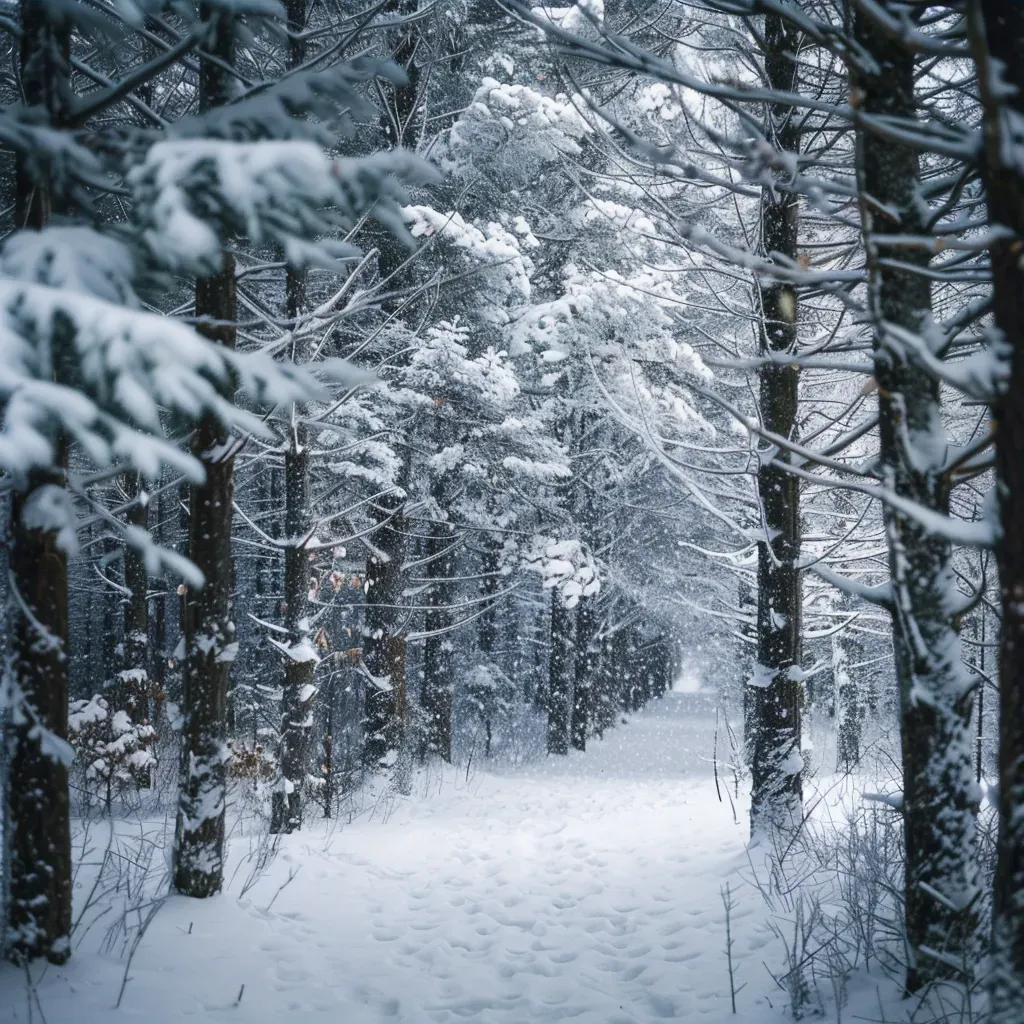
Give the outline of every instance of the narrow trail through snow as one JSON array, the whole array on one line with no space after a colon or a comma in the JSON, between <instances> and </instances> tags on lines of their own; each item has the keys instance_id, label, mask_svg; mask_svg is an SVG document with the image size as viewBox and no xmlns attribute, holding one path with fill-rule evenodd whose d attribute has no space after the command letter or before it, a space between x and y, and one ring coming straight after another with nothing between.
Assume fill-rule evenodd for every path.
<instances>
[{"instance_id":1,"label":"narrow trail through snow","mask_svg":"<svg viewBox=\"0 0 1024 1024\"><path fill-rule=\"evenodd\" d=\"M764 1021L776 1015L750 993L738 1018L730 1013L721 886L746 866L745 825L735 825L728 802L719 803L711 775L709 721L694 718L686 695L669 694L580 754L507 774L447 775L429 794L398 801L386 819L379 813L328 833L321 828L289 838L266 877L240 900L235 889L204 904L175 897L160 910L134 957L120 1010L111 1014L124 966L114 958L82 952L64 969L50 968L36 989L48 1024L84 1024L112 1020L240 1022L331 1021L340 1024L442 1024L465 1020L499 1024L570 1021L592 1024L639 1024L663 1020ZM764 944L757 893L747 888L732 914L738 958ZM28 1020L24 984L10 970L0 976L0 1020ZM763 974L750 989L764 989Z\"/></svg>"}]
</instances>

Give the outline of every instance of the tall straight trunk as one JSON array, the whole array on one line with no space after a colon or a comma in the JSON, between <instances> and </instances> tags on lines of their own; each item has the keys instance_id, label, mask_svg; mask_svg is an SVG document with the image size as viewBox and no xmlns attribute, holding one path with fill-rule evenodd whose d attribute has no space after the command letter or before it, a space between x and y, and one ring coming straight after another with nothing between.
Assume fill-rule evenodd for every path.
<instances>
[{"instance_id":1,"label":"tall straight trunk","mask_svg":"<svg viewBox=\"0 0 1024 1024\"><path fill-rule=\"evenodd\" d=\"M548 687L546 696L547 714L547 753L564 755L568 753L573 675L575 619L572 611L565 606L562 596L555 587L551 594L549 671Z\"/></svg>"},{"instance_id":2,"label":"tall straight trunk","mask_svg":"<svg viewBox=\"0 0 1024 1024\"><path fill-rule=\"evenodd\" d=\"M424 642L423 680L421 696L421 704L426 716L426 744L428 750L450 763L452 756L452 691L453 683L450 633L444 631L451 623L450 607L453 597L453 585L451 581L456 569L454 530L448 524L432 526L432 532L427 542L430 574L434 580L428 598L429 607L425 616L425 627L428 634Z\"/></svg>"},{"instance_id":3,"label":"tall straight trunk","mask_svg":"<svg viewBox=\"0 0 1024 1024\"><path fill-rule=\"evenodd\" d=\"M49 489L66 487L67 448L54 430L55 464L49 471L35 471L13 495L8 536L10 655L6 684L17 702L7 724L6 739L10 756L6 795L5 840L7 863L1 866L8 889L8 912L3 946L7 956L19 963L42 957L59 964L70 956L71 904L71 865L68 770L72 752L67 743L69 651L67 553L59 544L57 531L35 528L26 523L26 516ZM65 123L69 94L69 37L67 29L52 20L45 0L22 0L21 9L20 81L26 105L44 109L53 128ZM20 228L41 230L48 221L54 201L47 181L36 178L27 161L17 160L15 221ZM59 365L54 369L59 380L66 373Z\"/></svg>"},{"instance_id":4,"label":"tall straight trunk","mask_svg":"<svg viewBox=\"0 0 1024 1024\"><path fill-rule=\"evenodd\" d=\"M382 498L379 513L385 524L371 536L373 549L366 563L363 641L362 660L369 675L366 692L362 760L365 767L372 770L391 767L396 763L404 740L407 707L406 668L405 614L401 609L406 574L404 564L407 548L408 521L405 515L405 492Z\"/></svg>"},{"instance_id":5,"label":"tall straight trunk","mask_svg":"<svg viewBox=\"0 0 1024 1024\"><path fill-rule=\"evenodd\" d=\"M167 577L160 577L161 592L156 595L153 610L153 640L150 652L150 668L155 705L153 711L153 721L158 723L163 701L166 697L167 662L169 653L166 649L167 635L167 605L174 590ZM167 500L168 492L161 486L157 501L157 542L162 546L169 546Z\"/></svg>"},{"instance_id":6,"label":"tall straight trunk","mask_svg":"<svg viewBox=\"0 0 1024 1024\"><path fill-rule=\"evenodd\" d=\"M996 466L1001 532L996 551L999 568L1002 603L999 675L999 773L997 862L994 883L990 1019L993 1024L1016 1024L1024 1004L1024 530L1024 318L1024 267L1020 261L1024 241L1024 176L1020 164L1024 110L1024 7L1009 0L976 0L969 6L972 48L977 62L984 116L984 139L981 167L986 188L990 226L1009 230L991 245L995 320L1000 336L998 349L1007 379L993 409L996 446Z\"/></svg>"},{"instance_id":7,"label":"tall straight trunk","mask_svg":"<svg viewBox=\"0 0 1024 1024\"><path fill-rule=\"evenodd\" d=\"M316 692L313 680L318 660L311 636L309 595L310 589L309 559L304 541L308 533L310 517L308 428L297 420L293 424L285 457L285 552L284 589L286 641L289 649L284 658L278 779L272 798L271 832L288 833L301 828L305 779L308 772L308 743L311 708Z\"/></svg>"},{"instance_id":8,"label":"tall straight trunk","mask_svg":"<svg viewBox=\"0 0 1024 1024\"><path fill-rule=\"evenodd\" d=\"M19 700L9 725L8 741L10 752L7 801L9 876L6 954L18 963L43 956L58 964L70 956L71 900L71 863L68 776L71 753L67 745L68 701L68 602L67 553L58 545L56 532L25 527L23 516L41 486L64 486L61 474L41 473L32 476L28 491L13 494L9 542L11 650L10 681Z\"/></svg>"},{"instance_id":9,"label":"tall straight trunk","mask_svg":"<svg viewBox=\"0 0 1024 1024\"><path fill-rule=\"evenodd\" d=\"M481 596L486 599L479 619L478 634L478 646L481 653L490 658L495 651L498 635L498 615L499 601L493 597L501 585L500 566L500 546L494 538L486 536L483 542L483 554L481 558L481 573L483 578L480 582Z\"/></svg>"},{"instance_id":10,"label":"tall straight trunk","mask_svg":"<svg viewBox=\"0 0 1024 1024\"><path fill-rule=\"evenodd\" d=\"M620 636L623 632L620 625L617 629L610 616L602 621L599 632L601 636L595 676L594 691L591 696L592 716L592 731L601 739L605 730L613 724L618 711L623 683L623 667L619 664L621 644Z\"/></svg>"},{"instance_id":11,"label":"tall straight trunk","mask_svg":"<svg viewBox=\"0 0 1024 1024\"><path fill-rule=\"evenodd\" d=\"M757 667L745 700L746 719L745 730L751 769L751 801L750 824L752 835L767 827L790 827L800 820L802 808L802 761L800 756L802 683L793 676L801 657L801 580L797 564L800 552L799 482L795 476L767 463L758 469L758 492L766 537L758 547ZM765 357L794 352L797 345L797 298L792 285L768 280L760 285L759 348ZM785 437L794 437L798 410L798 372L790 363L766 362L760 370L759 412L765 429ZM770 260L776 254L796 261L799 206L794 194L765 188L761 200L761 253ZM795 57L800 37L780 16L767 15L764 24L765 68L770 88L794 92L798 86ZM796 153L800 141L795 112L784 104L773 104L766 119L766 135L781 152Z\"/></svg>"},{"instance_id":12,"label":"tall straight trunk","mask_svg":"<svg viewBox=\"0 0 1024 1024\"><path fill-rule=\"evenodd\" d=\"M598 620L596 608L596 598L590 597L580 600L576 617L576 651L572 707L571 740L573 748L582 751L586 750L586 739L592 723L592 704L595 688L595 677L598 660L595 644L597 634Z\"/></svg>"},{"instance_id":13,"label":"tall straight trunk","mask_svg":"<svg viewBox=\"0 0 1024 1024\"><path fill-rule=\"evenodd\" d=\"M128 593L124 598L122 665L117 678L118 704L129 716L133 723L142 723L150 719L149 630L148 577L142 554L135 548L124 546L124 585ZM128 511L127 520L131 525L144 530L148 528L148 500L140 474L130 474L126 482L126 492L135 502ZM139 785L148 786L152 777L149 767L132 773Z\"/></svg>"},{"instance_id":14,"label":"tall straight trunk","mask_svg":"<svg viewBox=\"0 0 1024 1024\"><path fill-rule=\"evenodd\" d=\"M122 705L135 723L149 717L149 643L148 632L149 624L147 591L148 579L143 556L137 549L127 546L124 550L124 585L128 593L124 599L124 627L122 667L119 677ZM142 481L138 474L131 474L127 482L126 491L134 503L126 515L130 524L145 530L148 526L148 498L144 491Z\"/></svg>"},{"instance_id":15,"label":"tall straight trunk","mask_svg":"<svg viewBox=\"0 0 1024 1024\"><path fill-rule=\"evenodd\" d=\"M831 642L837 741L837 770L850 774L856 769L860 760L860 745L863 716L863 705L857 684L850 675L846 648L838 635L833 635Z\"/></svg>"},{"instance_id":16,"label":"tall straight trunk","mask_svg":"<svg viewBox=\"0 0 1024 1024\"><path fill-rule=\"evenodd\" d=\"M405 743L407 713L406 638L407 614L402 608L406 577L405 561L408 547L406 505L410 468L408 454L402 453L395 491L379 501L373 512L380 526L370 537L371 551L366 564L362 659L369 676L365 698L361 760L366 769L378 770L396 765ZM407 73L407 82L391 90L392 101L381 118L381 128L392 145L413 144L405 134L414 132L419 85L418 69L414 61L417 37L411 26L403 26L392 57ZM411 269L405 265L408 254L398 238L381 228L378 264L380 276L394 292L411 283ZM387 13L400 17L413 13L408 0L389 0ZM388 298L382 304L385 315L397 315L401 306L400 299Z\"/></svg>"},{"instance_id":17,"label":"tall straight trunk","mask_svg":"<svg viewBox=\"0 0 1024 1024\"><path fill-rule=\"evenodd\" d=\"M952 964L971 962L977 875L975 858L978 788L973 776L971 722L972 686L962 664L960 644L949 601L955 590L950 543L913 519L888 508L883 512L891 578L895 662L900 691L905 856L905 922L910 958L906 981L907 992L961 974ZM886 335L887 323L914 333L926 331L931 323L931 286L924 272L930 256L918 250L900 250L899 267L881 261L893 252L882 244L886 235L925 234L918 153L859 125L856 132L858 188L869 278L868 303L874 331L874 373L879 395L880 470L883 485L903 497L946 515L949 508L948 482L944 473L945 446L938 383L916 367ZM877 73L850 72L855 101L865 114L900 119L918 116L914 91L915 59L910 48L878 28L866 17L854 16L855 36L877 64ZM892 4L893 16L903 17L904 6Z\"/></svg>"},{"instance_id":18,"label":"tall straight trunk","mask_svg":"<svg viewBox=\"0 0 1024 1024\"><path fill-rule=\"evenodd\" d=\"M318 660L311 636L309 558L305 541L310 528L310 430L302 420L303 410L293 406L285 453L285 479L284 622L289 653L284 656L278 774L272 798L271 833L289 833L301 829L308 762L308 746L313 701L317 692L313 680ZM306 50L304 36L307 14L307 0L288 0L286 7L290 41L289 65L296 69L304 62ZM304 302L305 275L302 270L290 267L286 270L285 291L286 318L293 322L299 317ZM294 354L298 360L306 355L304 344Z\"/></svg>"},{"instance_id":19,"label":"tall straight trunk","mask_svg":"<svg viewBox=\"0 0 1024 1024\"><path fill-rule=\"evenodd\" d=\"M624 647L626 658L627 683L624 702L624 710L634 712L639 710L643 707L645 700L644 692L646 667L642 647L638 633L635 626L629 628L624 643Z\"/></svg>"},{"instance_id":20,"label":"tall straight trunk","mask_svg":"<svg viewBox=\"0 0 1024 1024\"><path fill-rule=\"evenodd\" d=\"M182 772L174 851L174 886L183 895L204 898L220 892L223 882L226 787L226 753L225 732L230 669L237 646L232 611L233 570L231 540L234 450L224 427L207 413L196 428L191 447L194 455L201 460L206 474L204 483L190 486L188 556L204 575L205 586L187 590L184 612L185 666L182 742ZM220 272L196 280L195 316L210 320L198 329L209 338L231 349L236 343L236 286L234 258L225 252ZM234 17L230 10L202 3L199 15L214 23L214 36L208 51L215 60L200 58L199 105L201 114L230 99L230 68L234 59Z\"/></svg>"}]
</instances>

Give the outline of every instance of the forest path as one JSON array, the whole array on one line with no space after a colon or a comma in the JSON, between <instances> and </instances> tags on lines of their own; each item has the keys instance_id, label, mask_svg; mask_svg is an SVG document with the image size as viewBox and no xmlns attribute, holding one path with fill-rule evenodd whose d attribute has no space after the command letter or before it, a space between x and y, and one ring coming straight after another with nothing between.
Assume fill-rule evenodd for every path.
<instances>
[{"instance_id":1,"label":"forest path","mask_svg":"<svg viewBox=\"0 0 1024 1024\"><path fill-rule=\"evenodd\" d=\"M694 718L684 695L669 694L580 753L505 774L446 774L423 793L328 833L318 822L309 831L289 838L265 877L242 898L237 895L244 865L226 895L202 903L174 897L159 911L134 957L120 1010L110 1013L124 971L119 961L82 951L64 969L50 969L37 989L47 1024L91 1024L111 1020L240 1022L329 1021L338 1024L438 1024L467 1020L488 1024L577 1021L583 1024L638 1024L666 1020L762 1022L776 1015L747 993L740 1017L731 1015L721 887L747 866L745 825L735 823L728 802L719 802L710 770L711 732L706 719ZM759 896L747 888L731 914L737 957L752 954L767 941ZM0 976L0 1020L28 1020L25 995L14 993L11 973ZM754 954L742 973L764 970ZM240 857L249 849L244 839L233 846Z\"/></svg>"}]
</instances>

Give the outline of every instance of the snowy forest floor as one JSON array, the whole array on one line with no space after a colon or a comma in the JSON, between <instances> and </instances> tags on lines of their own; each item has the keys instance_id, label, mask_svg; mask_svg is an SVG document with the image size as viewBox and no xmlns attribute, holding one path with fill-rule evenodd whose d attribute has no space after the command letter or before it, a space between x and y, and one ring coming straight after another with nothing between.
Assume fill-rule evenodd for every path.
<instances>
[{"instance_id":1,"label":"snowy forest floor","mask_svg":"<svg viewBox=\"0 0 1024 1024\"><path fill-rule=\"evenodd\" d=\"M694 716L689 695L670 693L581 753L513 768L421 774L412 797L370 797L350 822L312 820L307 830L284 839L274 857L256 836L233 838L226 893L204 902L172 896L149 907L147 893L164 871L164 848L121 875L121 892L98 900L83 867L76 890L79 925L75 954L67 966L40 968L27 975L9 966L0 969L0 1021L92 1024L114 1020L239 1022L330 1021L334 1024L444 1024L467 1019L489 1024L577 1021L583 1024L640 1024L668 1019L758 1024L789 1019L788 996L773 978L786 973L784 906L769 906L753 877L768 875L764 851L747 848L746 798L741 789L736 822L729 801L719 802L711 764L713 721ZM827 982L810 978L826 1020L904 1019L892 982L879 971L850 979L840 1016ZM125 825L114 851L139 850L166 825ZM730 917L738 1014L731 1013L723 889L728 883L733 905ZM98 821L89 848L103 850L110 825Z\"/></svg>"}]
</instances>

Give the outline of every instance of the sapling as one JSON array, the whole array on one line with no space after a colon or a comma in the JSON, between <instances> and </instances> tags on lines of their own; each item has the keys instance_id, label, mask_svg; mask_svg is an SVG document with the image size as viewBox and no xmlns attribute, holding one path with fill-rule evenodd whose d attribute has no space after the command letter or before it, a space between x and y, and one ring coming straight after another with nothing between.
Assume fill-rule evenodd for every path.
<instances>
[{"instance_id":1,"label":"sapling","mask_svg":"<svg viewBox=\"0 0 1024 1024\"><path fill-rule=\"evenodd\" d=\"M725 911L725 925L726 939L725 950L729 977L731 1008L733 1014L737 1014L736 1001L736 996L745 985L736 988L733 955L733 941L731 927L731 914L735 905L729 883L727 883L720 889L723 906Z\"/></svg>"}]
</instances>

